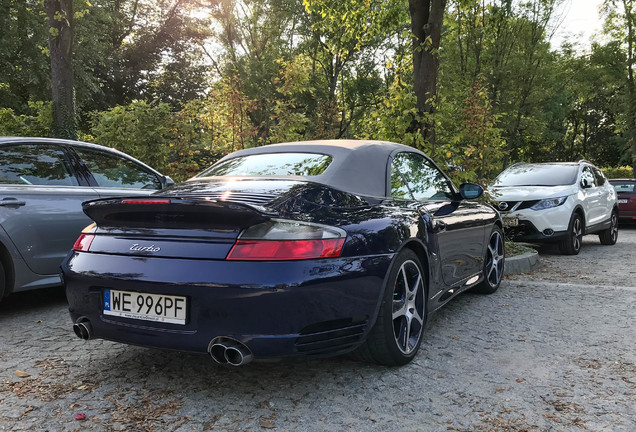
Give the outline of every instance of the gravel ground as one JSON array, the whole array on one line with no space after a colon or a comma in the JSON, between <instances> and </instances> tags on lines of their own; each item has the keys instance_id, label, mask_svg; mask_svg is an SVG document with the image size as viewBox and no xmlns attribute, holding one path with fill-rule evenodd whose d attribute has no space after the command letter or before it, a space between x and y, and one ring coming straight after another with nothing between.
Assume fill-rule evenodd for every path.
<instances>
[{"instance_id":1,"label":"gravel ground","mask_svg":"<svg viewBox=\"0 0 636 432\"><path fill-rule=\"evenodd\" d=\"M497 293L490 296L462 295L437 314L428 326L421 352L411 364L401 368L387 368L357 362L348 358L304 361L257 362L241 368L217 367L208 357L131 347L104 341L81 341L73 336L63 294L59 289L13 295L0 305L0 430L32 431L109 430L241 431L245 430L344 431L426 430L453 431L599 430L634 431L636 427L636 226L622 227L617 246L600 246L595 238L586 239L579 257L564 257L546 246L540 249L542 264L536 272L507 279ZM19 378L16 369L30 376ZM79 413L86 415L84 420L74 419Z\"/></svg>"}]
</instances>

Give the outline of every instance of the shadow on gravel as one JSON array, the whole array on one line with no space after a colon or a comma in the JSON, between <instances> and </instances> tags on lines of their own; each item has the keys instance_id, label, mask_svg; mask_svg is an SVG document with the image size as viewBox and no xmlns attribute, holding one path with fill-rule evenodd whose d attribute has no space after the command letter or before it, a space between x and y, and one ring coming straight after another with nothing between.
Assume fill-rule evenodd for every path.
<instances>
[{"instance_id":1,"label":"shadow on gravel","mask_svg":"<svg viewBox=\"0 0 636 432\"><path fill-rule=\"evenodd\" d=\"M3 299L0 303L0 316L9 313L17 313L32 312L38 309L47 308L54 306L59 306L66 305L67 303L64 291L62 287L53 287L51 288L41 289L11 294L9 297Z\"/></svg>"},{"instance_id":2,"label":"shadow on gravel","mask_svg":"<svg viewBox=\"0 0 636 432\"><path fill-rule=\"evenodd\" d=\"M623 222L619 222L619 235L621 230L636 231L636 221L631 222L627 221Z\"/></svg>"}]
</instances>

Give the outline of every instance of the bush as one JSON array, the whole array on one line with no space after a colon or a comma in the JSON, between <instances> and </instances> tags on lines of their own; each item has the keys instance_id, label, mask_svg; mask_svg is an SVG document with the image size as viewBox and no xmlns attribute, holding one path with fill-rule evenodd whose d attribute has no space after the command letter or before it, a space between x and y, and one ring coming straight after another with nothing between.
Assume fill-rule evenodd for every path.
<instances>
[{"instance_id":1,"label":"bush","mask_svg":"<svg viewBox=\"0 0 636 432\"><path fill-rule=\"evenodd\" d=\"M634 178L633 168L628 166L622 166L624 167L610 168L602 168L602 170L606 176L610 179L623 178Z\"/></svg>"},{"instance_id":2,"label":"bush","mask_svg":"<svg viewBox=\"0 0 636 432\"><path fill-rule=\"evenodd\" d=\"M52 102L47 102L37 101L28 103L31 114L16 115L12 109L8 108L0 108L0 136L50 137L50 130L52 122Z\"/></svg>"},{"instance_id":3,"label":"bush","mask_svg":"<svg viewBox=\"0 0 636 432\"><path fill-rule=\"evenodd\" d=\"M130 104L125 106L118 106L106 111L93 113L91 123L91 133L96 143L118 149L142 161L160 171L166 170L169 144L171 140L173 131L173 121L170 106L165 103L151 103L144 101L134 101Z\"/></svg>"}]
</instances>

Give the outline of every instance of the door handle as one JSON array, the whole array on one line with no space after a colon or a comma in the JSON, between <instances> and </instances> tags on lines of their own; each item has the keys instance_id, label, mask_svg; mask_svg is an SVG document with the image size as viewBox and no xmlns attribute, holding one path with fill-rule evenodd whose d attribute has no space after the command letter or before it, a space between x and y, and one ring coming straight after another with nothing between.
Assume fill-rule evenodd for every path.
<instances>
[{"instance_id":1,"label":"door handle","mask_svg":"<svg viewBox=\"0 0 636 432\"><path fill-rule=\"evenodd\" d=\"M9 207L13 206L17 207L26 205L25 201L18 200L14 198L5 198L1 200L0 201L0 206L4 206Z\"/></svg>"}]
</instances>

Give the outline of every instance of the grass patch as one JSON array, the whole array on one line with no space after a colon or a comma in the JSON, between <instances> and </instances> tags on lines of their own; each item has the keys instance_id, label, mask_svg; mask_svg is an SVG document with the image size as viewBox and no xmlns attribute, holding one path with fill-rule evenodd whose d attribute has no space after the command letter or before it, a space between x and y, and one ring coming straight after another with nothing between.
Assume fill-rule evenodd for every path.
<instances>
[{"instance_id":1,"label":"grass patch","mask_svg":"<svg viewBox=\"0 0 636 432\"><path fill-rule=\"evenodd\" d=\"M510 241L505 241L505 251L506 257L511 257L534 251L534 249L524 245Z\"/></svg>"}]
</instances>

